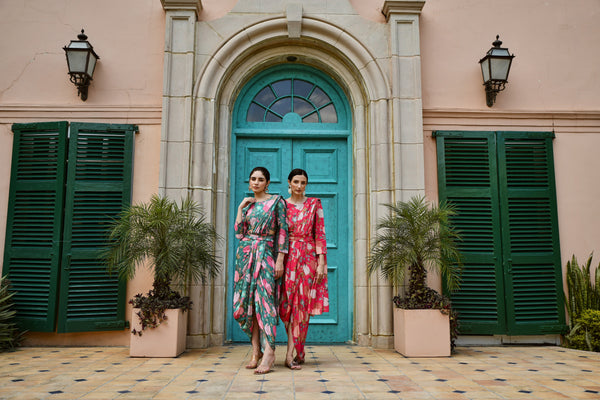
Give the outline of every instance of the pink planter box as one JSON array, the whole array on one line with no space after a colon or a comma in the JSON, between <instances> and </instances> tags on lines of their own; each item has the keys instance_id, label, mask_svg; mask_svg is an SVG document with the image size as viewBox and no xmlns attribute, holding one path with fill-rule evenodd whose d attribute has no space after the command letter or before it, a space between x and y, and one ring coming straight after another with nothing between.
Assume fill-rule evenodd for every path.
<instances>
[{"instance_id":1,"label":"pink planter box","mask_svg":"<svg viewBox=\"0 0 600 400\"><path fill-rule=\"evenodd\" d=\"M394 307L394 347L396 351L407 357L446 357L451 355L450 334L450 325L449 316L442 313L438 310L409 310Z\"/></svg>"},{"instance_id":2,"label":"pink planter box","mask_svg":"<svg viewBox=\"0 0 600 400\"><path fill-rule=\"evenodd\" d=\"M151 328L144 330L142 336L135 335L131 334L130 349L130 357L176 357L185 351L186 347L187 321L187 315L180 309L169 309L165 312L168 319L164 321L156 328ZM141 330L141 324L137 315L139 309L133 308L131 322L133 329Z\"/></svg>"}]
</instances>

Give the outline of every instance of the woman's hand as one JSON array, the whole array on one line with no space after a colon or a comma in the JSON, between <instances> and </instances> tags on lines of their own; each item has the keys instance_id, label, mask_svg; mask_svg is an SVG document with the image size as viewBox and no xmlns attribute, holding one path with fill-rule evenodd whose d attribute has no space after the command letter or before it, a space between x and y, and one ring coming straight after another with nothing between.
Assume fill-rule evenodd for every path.
<instances>
[{"instance_id":1,"label":"woman's hand","mask_svg":"<svg viewBox=\"0 0 600 400\"><path fill-rule=\"evenodd\" d=\"M327 275L327 267L324 262L324 260L321 260L321 257L319 257L319 261L317 267L317 274L316 279L318 284L319 283L323 281Z\"/></svg>"},{"instance_id":2,"label":"woman's hand","mask_svg":"<svg viewBox=\"0 0 600 400\"><path fill-rule=\"evenodd\" d=\"M243 208L247 206L247 205L255 202L257 200L253 197L247 197L242 200L242 201L238 207L236 218L236 224L237 224L241 223L242 219Z\"/></svg>"},{"instance_id":3,"label":"woman's hand","mask_svg":"<svg viewBox=\"0 0 600 400\"><path fill-rule=\"evenodd\" d=\"M276 261L274 275L275 279L278 279L283 276L284 270L284 258L278 256ZM278 253L281 254L283 253Z\"/></svg>"},{"instance_id":4,"label":"woman's hand","mask_svg":"<svg viewBox=\"0 0 600 400\"><path fill-rule=\"evenodd\" d=\"M253 197L245 197L240 204L238 208L240 211L248 205L255 202L257 200Z\"/></svg>"}]
</instances>

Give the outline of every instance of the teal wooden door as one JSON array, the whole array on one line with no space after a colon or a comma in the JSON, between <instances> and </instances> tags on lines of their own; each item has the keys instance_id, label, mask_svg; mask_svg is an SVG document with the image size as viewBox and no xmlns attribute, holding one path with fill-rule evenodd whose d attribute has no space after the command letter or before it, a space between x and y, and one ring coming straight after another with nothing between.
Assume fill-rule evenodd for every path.
<instances>
[{"instance_id":1,"label":"teal wooden door","mask_svg":"<svg viewBox=\"0 0 600 400\"><path fill-rule=\"evenodd\" d=\"M324 208L328 253L327 257L329 283L330 309L328 313L311 318L307 343L328 343L345 342L351 339L352 315L352 288L351 235L352 230L351 205L351 161L349 157L350 137L348 105L340 90L318 72L304 68L291 68L287 67L261 74L240 95L234 114L233 144L231 157L231 221L233 221L237 207L243 197L252 195L248 188L248 175L254 166L265 166L271 174L270 193L288 197L287 175L294 168L304 168L310 177L306 195L320 198ZM228 340L246 342L248 338L233 318L231 310L233 281L228 281ZM233 275L236 248L238 241L230 233L229 266L229 276ZM277 342L287 341L283 325L280 321L277 332ZM262 118L255 117L262 112ZM322 112L314 112L319 107Z\"/></svg>"}]
</instances>

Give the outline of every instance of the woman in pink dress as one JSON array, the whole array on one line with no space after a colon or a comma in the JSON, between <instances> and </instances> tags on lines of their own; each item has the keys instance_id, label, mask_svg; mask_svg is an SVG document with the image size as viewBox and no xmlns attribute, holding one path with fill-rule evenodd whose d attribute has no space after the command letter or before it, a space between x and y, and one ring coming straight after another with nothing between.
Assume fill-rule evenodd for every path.
<instances>
[{"instance_id":1,"label":"woman in pink dress","mask_svg":"<svg viewBox=\"0 0 600 400\"><path fill-rule=\"evenodd\" d=\"M289 237L289 252L285 259L285 276L280 305L280 316L285 325L288 338L287 350L285 364L289 368L295 370L300 368L305 359L304 346L306 339L310 316L324 313L329 311L329 304L327 286L326 246L323 208L319 199L304 196L308 178L306 171L299 169L294 169L289 173L288 180L291 195L287 200L287 218ZM297 354L294 358L294 349Z\"/></svg>"}]
</instances>

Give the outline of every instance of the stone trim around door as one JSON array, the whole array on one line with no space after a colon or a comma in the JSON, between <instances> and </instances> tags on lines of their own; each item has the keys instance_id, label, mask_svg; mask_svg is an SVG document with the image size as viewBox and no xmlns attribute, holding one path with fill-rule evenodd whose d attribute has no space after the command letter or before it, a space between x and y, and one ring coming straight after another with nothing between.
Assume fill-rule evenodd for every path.
<instances>
[{"instance_id":1,"label":"stone trim around door","mask_svg":"<svg viewBox=\"0 0 600 400\"><path fill-rule=\"evenodd\" d=\"M390 348L393 342L392 305L393 290L388 283L366 273L366 261L376 222L386 212L382 204L424 193L424 179L422 121L420 91L420 51L418 47L418 13L408 12L397 15L400 20L407 18L412 34L408 38L398 29L390 29L383 39L395 41L400 49L411 49L411 53L375 55L354 36L332 23L309 17L302 17L300 38L289 39L289 22L285 15L249 24L226 39L213 44L199 40L195 47L195 75L190 107L185 96L179 99L167 99L170 116L181 116L183 123L164 115L163 126L163 155L161 161L161 189L168 194L191 193L203 206L222 237L226 237L232 223L229 217L229 183L231 132L231 113L238 91L258 72L270 66L295 60L322 70L334 78L347 94L352 107L354 178L353 186L354 220L354 267L354 340L360 344ZM188 347L203 347L222 344L225 338L226 286L227 277L223 274L208 284L189 288L195 307L190 314ZM177 127L187 123L191 111L190 139L176 140ZM178 84L176 73L165 73L165 93ZM217 250L225 263L228 243L224 241ZM171 156L167 150L171 145L180 146L179 158ZM173 30L172 34L181 36L181 40L186 40L186 30ZM388 76L389 62L399 65ZM228 14L220 21L226 26L228 18L235 19ZM173 37L170 42L176 43L179 38ZM196 22L197 29L204 22Z\"/></svg>"}]
</instances>

